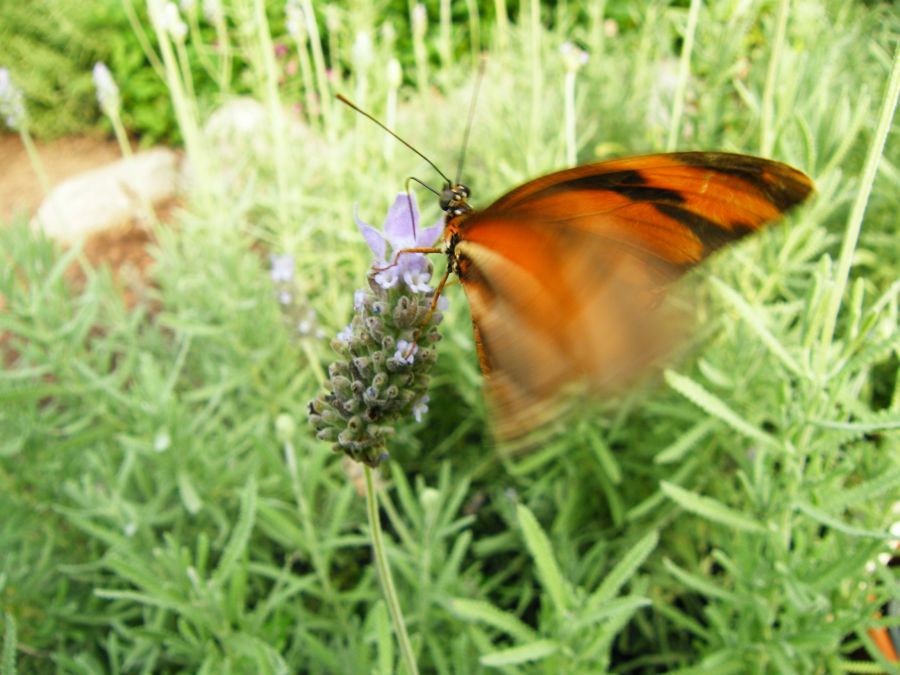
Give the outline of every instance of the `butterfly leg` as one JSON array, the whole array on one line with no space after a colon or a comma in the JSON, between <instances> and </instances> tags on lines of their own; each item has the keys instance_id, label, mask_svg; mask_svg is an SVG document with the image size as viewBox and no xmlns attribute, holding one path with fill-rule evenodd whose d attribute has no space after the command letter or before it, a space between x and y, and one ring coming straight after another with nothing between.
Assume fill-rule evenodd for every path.
<instances>
[{"instance_id":1,"label":"butterfly leg","mask_svg":"<svg viewBox=\"0 0 900 675\"><path fill-rule=\"evenodd\" d=\"M416 346L424 328L430 321L436 309L441 294L447 283L452 270L448 267L443 275L434 293L432 301L428 310L424 318L415 332L409 348L404 357L408 358Z\"/></svg>"},{"instance_id":2,"label":"butterfly leg","mask_svg":"<svg viewBox=\"0 0 900 675\"><path fill-rule=\"evenodd\" d=\"M383 267L372 267L373 272L382 272L397 266L399 263L399 259L400 255L407 253L438 254L444 253L443 249L434 247L418 247L416 248L401 249L395 253L393 262Z\"/></svg>"}]
</instances>

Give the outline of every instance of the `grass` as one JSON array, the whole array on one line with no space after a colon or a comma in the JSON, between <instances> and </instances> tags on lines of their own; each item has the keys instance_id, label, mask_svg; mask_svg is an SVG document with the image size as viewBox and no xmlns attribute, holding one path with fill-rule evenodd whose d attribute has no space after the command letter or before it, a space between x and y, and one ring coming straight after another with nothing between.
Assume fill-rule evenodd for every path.
<instances>
[{"instance_id":1,"label":"grass","mask_svg":"<svg viewBox=\"0 0 900 675\"><path fill-rule=\"evenodd\" d=\"M505 460L492 452L465 300L452 289L427 419L398 430L380 488L385 545L421 672L830 672L897 671L879 655L868 629L900 625L899 617L876 618L877 609L900 594L896 572L874 561L887 550L900 492L898 161L895 123L876 172L878 128L900 24L888 6L795 0L780 29L779 9L769 3L701 5L686 80L672 83L689 9L661 4L607 3L620 32L607 36L595 13L576 3L524 3L507 26L453 4L454 29L478 31L491 48L464 176L479 205L535 174L564 165L566 140L561 42L574 39L590 53L576 86L578 161L665 148L676 92L684 92L676 146L758 153L763 148L814 176L819 196L786 223L715 257L690 281L700 328L689 353L647 389L588 408L565 434L526 456ZM0 336L5 368L0 377L0 591L5 624L0 672L391 673L400 657L372 561L359 473L310 436L304 418L331 354L326 340L296 337L282 319L262 251L290 252L297 262L297 288L330 336L345 325L370 260L351 213L377 223L408 175L435 180L424 162L397 146L388 159L382 132L337 106L300 128L289 119L277 153L266 137L236 148L225 162L192 128L207 113L205 102L182 98L178 111L202 172L176 227L158 229L152 283L145 301L129 309L107 270L87 267L77 250L63 251L17 222L0 229ZM407 69L395 126L446 170L452 171L476 69L464 32L447 60L430 53L427 86L417 88L417 47L395 53ZM387 40L377 40L368 69L351 68L354 35L378 30L377 11L339 13L330 36L345 93L362 92L361 106L382 117L389 93ZM274 91L265 30L248 0L232 10L253 28L234 35L269 110L281 116L278 100L309 100L302 85L289 78ZM85 272L84 287L74 288L64 273L73 264ZM766 74L775 48L780 66L773 79ZM447 28L431 23L428 40Z\"/></svg>"}]
</instances>

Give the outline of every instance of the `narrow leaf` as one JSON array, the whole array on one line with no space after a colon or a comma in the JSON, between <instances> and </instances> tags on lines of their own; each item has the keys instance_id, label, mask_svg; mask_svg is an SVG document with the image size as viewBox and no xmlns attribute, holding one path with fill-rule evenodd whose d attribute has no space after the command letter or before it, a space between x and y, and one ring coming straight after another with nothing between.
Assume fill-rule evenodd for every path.
<instances>
[{"instance_id":1,"label":"narrow leaf","mask_svg":"<svg viewBox=\"0 0 900 675\"><path fill-rule=\"evenodd\" d=\"M519 504L517 508L518 519L528 548L535 562L544 589L549 595L558 613L564 614L571 605L569 592L554 555L549 540L532 513L525 505Z\"/></svg>"},{"instance_id":2,"label":"narrow leaf","mask_svg":"<svg viewBox=\"0 0 900 675\"><path fill-rule=\"evenodd\" d=\"M734 594L724 590L706 578L691 573L683 569L675 563L669 557L663 560L664 567L685 586L709 598L716 598L724 601L730 605L735 607L739 606L739 598Z\"/></svg>"},{"instance_id":3,"label":"narrow leaf","mask_svg":"<svg viewBox=\"0 0 900 675\"><path fill-rule=\"evenodd\" d=\"M710 414L718 418L740 433L769 446L774 446L778 445L777 441L771 436L742 418L720 399L689 378L670 370L665 370L665 379L671 387Z\"/></svg>"},{"instance_id":4,"label":"narrow leaf","mask_svg":"<svg viewBox=\"0 0 900 675\"><path fill-rule=\"evenodd\" d=\"M763 318L756 309L752 308L749 304L740 294L717 278L712 277L711 281L716 289L737 311L741 317L757 334L762 342L785 366L788 370L797 375L803 375L801 368L798 364L766 326Z\"/></svg>"},{"instance_id":5,"label":"narrow leaf","mask_svg":"<svg viewBox=\"0 0 900 675\"><path fill-rule=\"evenodd\" d=\"M676 441L665 448L654 457L654 463L661 464L676 462L680 460L704 438L708 435L711 430L716 426L716 420L712 418L706 418L681 435Z\"/></svg>"},{"instance_id":6,"label":"narrow leaf","mask_svg":"<svg viewBox=\"0 0 900 675\"><path fill-rule=\"evenodd\" d=\"M844 490L829 497L829 505L836 510L864 501L868 502L884 494L897 489L900 485L900 465L894 468L852 488Z\"/></svg>"},{"instance_id":7,"label":"narrow leaf","mask_svg":"<svg viewBox=\"0 0 900 675\"><path fill-rule=\"evenodd\" d=\"M2 657L0 657L0 675L16 675L16 662L17 628L15 620L11 613L6 612L4 616L5 623L2 653Z\"/></svg>"},{"instance_id":8,"label":"narrow leaf","mask_svg":"<svg viewBox=\"0 0 900 675\"><path fill-rule=\"evenodd\" d=\"M540 660L558 651L558 645L554 642L547 640L539 640L531 643L486 654L480 658L480 664L487 666L507 666Z\"/></svg>"},{"instance_id":9,"label":"narrow leaf","mask_svg":"<svg viewBox=\"0 0 900 675\"><path fill-rule=\"evenodd\" d=\"M878 539L889 539L892 535L888 532L881 532L857 528L847 524L841 520L807 503L801 502L795 502L794 507L820 523L850 536L856 537Z\"/></svg>"},{"instance_id":10,"label":"narrow leaf","mask_svg":"<svg viewBox=\"0 0 900 675\"><path fill-rule=\"evenodd\" d=\"M613 568L590 598L588 607L595 608L613 599L624 585L635 573L658 544L658 532L654 530L645 535Z\"/></svg>"},{"instance_id":11,"label":"narrow leaf","mask_svg":"<svg viewBox=\"0 0 900 675\"><path fill-rule=\"evenodd\" d=\"M726 526L745 531L757 533L765 533L765 528L762 524L746 515L734 510L718 501L709 497L692 492L666 481L662 481L659 486L666 495L684 509L706 519Z\"/></svg>"},{"instance_id":12,"label":"narrow leaf","mask_svg":"<svg viewBox=\"0 0 900 675\"><path fill-rule=\"evenodd\" d=\"M487 624L523 642L534 640L536 636L535 632L528 626L512 614L483 601L471 600L460 598L455 598L450 601L450 609L457 616L465 620Z\"/></svg>"},{"instance_id":13,"label":"narrow leaf","mask_svg":"<svg viewBox=\"0 0 900 675\"><path fill-rule=\"evenodd\" d=\"M242 494L240 511L237 522L232 531L231 536L225 548L221 559L213 576L215 583L221 584L230 577L236 564L245 550L255 521L256 511L257 487L255 478L251 477Z\"/></svg>"},{"instance_id":14,"label":"narrow leaf","mask_svg":"<svg viewBox=\"0 0 900 675\"><path fill-rule=\"evenodd\" d=\"M640 596L631 595L618 598L605 603L600 607L586 612L576 617L569 626L574 630L579 630L583 628L590 627L599 622L623 615L631 616L636 610L652 605L650 599Z\"/></svg>"},{"instance_id":15,"label":"narrow leaf","mask_svg":"<svg viewBox=\"0 0 900 675\"><path fill-rule=\"evenodd\" d=\"M187 472L182 470L178 472L177 480L178 490L182 503L189 514L196 515L202 507L202 501L197 492Z\"/></svg>"}]
</instances>

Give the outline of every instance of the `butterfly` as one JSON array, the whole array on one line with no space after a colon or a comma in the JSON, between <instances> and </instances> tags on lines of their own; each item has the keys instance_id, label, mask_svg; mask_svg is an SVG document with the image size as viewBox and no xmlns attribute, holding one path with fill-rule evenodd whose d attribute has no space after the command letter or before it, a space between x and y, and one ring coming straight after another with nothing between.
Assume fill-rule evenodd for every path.
<instances>
[{"instance_id":1,"label":"butterfly","mask_svg":"<svg viewBox=\"0 0 900 675\"><path fill-rule=\"evenodd\" d=\"M711 254L773 222L809 197L814 185L807 175L783 163L751 156L714 152L684 152L617 159L558 171L524 183L479 212L470 206L468 186L446 183L439 201L445 216L442 251L448 258L448 272L457 275L469 302L477 352L493 414L495 435L502 441L518 439L555 416L564 391L577 383L594 392L612 391L635 378L671 343L670 316L659 307L668 286Z\"/></svg>"},{"instance_id":2,"label":"butterfly","mask_svg":"<svg viewBox=\"0 0 900 675\"><path fill-rule=\"evenodd\" d=\"M773 160L723 152L687 152L639 156L588 164L551 173L524 183L479 212L469 204L470 188L448 178L433 162L376 119L339 95L338 99L370 119L429 163L446 180L440 192L413 178L438 195L444 216L442 246L395 251L446 254L448 267L436 290L432 310L452 273L457 276L469 301L476 349L491 409L494 435L502 442L519 440L552 420L574 392L612 392L629 383L667 352L678 332L673 315L660 306L669 285L716 251L776 221L808 198L815 188L810 178L795 168Z\"/></svg>"}]
</instances>

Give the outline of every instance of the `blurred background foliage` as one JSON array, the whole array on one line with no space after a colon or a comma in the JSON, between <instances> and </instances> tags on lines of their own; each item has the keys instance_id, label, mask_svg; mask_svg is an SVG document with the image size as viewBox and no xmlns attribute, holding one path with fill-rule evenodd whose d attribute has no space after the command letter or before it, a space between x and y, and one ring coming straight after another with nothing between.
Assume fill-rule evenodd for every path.
<instances>
[{"instance_id":1,"label":"blurred background foliage","mask_svg":"<svg viewBox=\"0 0 900 675\"><path fill-rule=\"evenodd\" d=\"M896 122L889 138L835 331L825 337L829 301L839 284L841 242L875 132L900 22L892 3L794 0L774 100L774 155L814 176L819 196L790 220L716 257L688 282L699 328L690 353L663 383L591 408L560 437L531 455L504 459L493 452L465 299L452 288L426 424L399 428L382 481L390 557L424 673L682 672L787 673L888 671L868 631L899 624L875 613L899 596L896 572L874 562L885 554L900 492L898 337L900 162ZM282 317L267 268L269 252L294 255L296 289L329 336L345 325L371 257L353 223L353 208L376 225L408 175L433 176L416 156L386 147L383 133L348 110L335 107L327 120L297 106L307 95L286 54L277 53L278 106L291 111L294 136L264 137L228 157L213 153L172 226L154 227L152 275L131 307L108 269L88 265L78 248L62 249L21 222L0 228L0 354L0 588L5 630L0 671L87 673L391 673L398 657L370 557L357 473L311 437L304 415L332 353L327 340L299 336ZM686 31L688 2L470 2L451 2L450 42L441 42L440 1L429 1L423 73L407 1L319 3L316 14L333 83L380 117L389 108L387 62L397 57L404 73L396 126L445 168L455 160L480 51L490 56L465 173L480 205L525 179L565 164L562 42L573 41L590 52L577 86L578 161L661 150L666 144L677 62ZM117 0L0 2L0 60L25 90L36 135L103 131L89 74L95 61L107 61L120 88L125 125L142 144L192 142L175 114L169 87L142 49L135 24L155 43L142 2L135 5L137 25ZM699 19L680 147L760 153L761 108L781 3L707 2ZM222 84L205 68L218 36L202 21L186 44L199 119L235 93L266 97L262 63L270 54L239 17L251 2L234 0L227 15L236 51L232 77ZM268 23L276 45L287 42L283 2L268 2ZM360 31L374 38L367 72L353 51ZM429 200L425 219L439 215Z\"/></svg>"}]
</instances>

